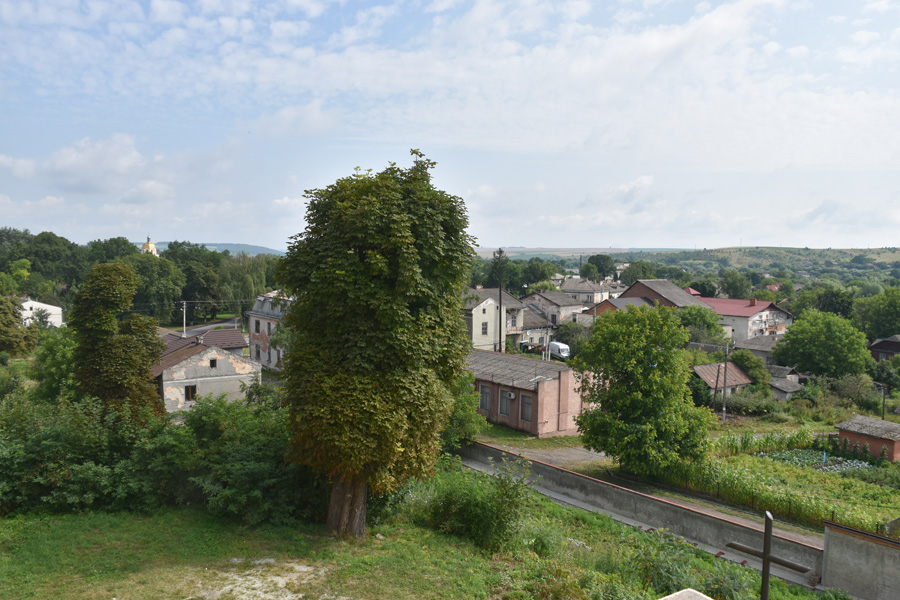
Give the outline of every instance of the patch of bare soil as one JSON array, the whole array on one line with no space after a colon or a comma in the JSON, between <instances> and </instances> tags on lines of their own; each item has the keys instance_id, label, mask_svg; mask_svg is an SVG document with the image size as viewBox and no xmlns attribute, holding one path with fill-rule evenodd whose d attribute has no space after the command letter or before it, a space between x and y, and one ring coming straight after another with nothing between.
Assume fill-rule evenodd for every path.
<instances>
[{"instance_id":1,"label":"patch of bare soil","mask_svg":"<svg viewBox=\"0 0 900 600\"><path fill-rule=\"evenodd\" d=\"M326 569L313 567L296 561L277 561L273 559L263 559L251 561L235 557L228 565L216 570L208 569L196 575L196 585L199 589L186 600L290 600L313 597L301 590L317 587L326 573ZM319 594L318 598L340 598L338 597Z\"/></svg>"}]
</instances>

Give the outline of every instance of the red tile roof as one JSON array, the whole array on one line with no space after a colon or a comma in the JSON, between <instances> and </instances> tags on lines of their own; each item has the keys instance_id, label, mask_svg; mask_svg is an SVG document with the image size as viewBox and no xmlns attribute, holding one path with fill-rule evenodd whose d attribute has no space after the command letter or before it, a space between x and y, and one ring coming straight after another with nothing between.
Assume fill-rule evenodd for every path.
<instances>
[{"instance_id":1,"label":"red tile roof","mask_svg":"<svg viewBox=\"0 0 900 600\"><path fill-rule=\"evenodd\" d=\"M709 305L716 313L722 316L730 316L749 317L767 310L775 310L790 314L786 311L770 301L737 299L713 298L702 297L702 301Z\"/></svg>"}]
</instances>

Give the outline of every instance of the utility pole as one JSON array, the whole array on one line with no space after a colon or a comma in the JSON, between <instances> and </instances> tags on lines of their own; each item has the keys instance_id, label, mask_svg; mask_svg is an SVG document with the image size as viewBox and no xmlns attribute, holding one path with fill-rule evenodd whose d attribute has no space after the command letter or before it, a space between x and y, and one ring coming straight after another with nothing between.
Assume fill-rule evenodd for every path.
<instances>
[{"instance_id":1,"label":"utility pole","mask_svg":"<svg viewBox=\"0 0 900 600\"><path fill-rule=\"evenodd\" d=\"M183 323L183 327L182 338L186 338L186 301L182 301Z\"/></svg>"},{"instance_id":2,"label":"utility pole","mask_svg":"<svg viewBox=\"0 0 900 600\"><path fill-rule=\"evenodd\" d=\"M726 340L724 355L724 367L723 390L723 405L722 418L723 424L726 420L726 404L727 382L728 356L729 344Z\"/></svg>"}]
</instances>

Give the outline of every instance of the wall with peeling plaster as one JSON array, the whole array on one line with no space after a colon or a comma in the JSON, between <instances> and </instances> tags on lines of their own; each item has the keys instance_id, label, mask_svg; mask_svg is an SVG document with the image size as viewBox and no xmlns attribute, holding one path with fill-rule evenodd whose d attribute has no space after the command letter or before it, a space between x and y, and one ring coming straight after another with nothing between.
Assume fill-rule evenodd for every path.
<instances>
[{"instance_id":1,"label":"wall with peeling plaster","mask_svg":"<svg viewBox=\"0 0 900 600\"><path fill-rule=\"evenodd\" d=\"M211 347L199 353L162 372L162 393L167 412L172 412L190 409L196 402L186 400L185 388L192 385L196 386L196 396L219 396L223 394L230 400L242 399L244 395L241 389L241 383L248 385L260 379L261 365L257 362L216 347ZM211 367L211 360L216 360L216 367Z\"/></svg>"}]
</instances>

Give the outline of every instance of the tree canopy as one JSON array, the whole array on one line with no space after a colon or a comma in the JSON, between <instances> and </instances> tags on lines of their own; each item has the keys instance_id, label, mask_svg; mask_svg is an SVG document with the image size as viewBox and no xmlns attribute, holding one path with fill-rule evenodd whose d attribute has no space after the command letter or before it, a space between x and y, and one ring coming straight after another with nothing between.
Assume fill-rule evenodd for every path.
<instances>
[{"instance_id":1,"label":"tree canopy","mask_svg":"<svg viewBox=\"0 0 900 600\"><path fill-rule=\"evenodd\" d=\"M788 328L783 339L775 346L774 355L778 363L789 366L818 375L839 378L845 375L861 374L869 368L872 359L868 349L865 335L851 324L849 320L831 313L809 309Z\"/></svg>"},{"instance_id":2,"label":"tree canopy","mask_svg":"<svg viewBox=\"0 0 900 600\"><path fill-rule=\"evenodd\" d=\"M468 345L461 307L473 255L472 240L466 233L467 221L463 200L433 187L430 172L435 164L413 150L414 165L406 170L393 164L377 174L359 171L324 188L308 191L307 229L294 237L276 278L294 300L284 322L293 337L284 372L294 440L289 458L333 477L328 527L362 536L365 530L365 496L368 488L377 493L392 490L407 478L431 472L439 451L439 437L453 406L449 386L465 372Z\"/></svg>"},{"instance_id":3,"label":"tree canopy","mask_svg":"<svg viewBox=\"0 0 900 600\"><path fill-rule=\"evenodd\" d=\"M165 411L150 372L151 365L158 361L164 345L157 334L157 323L153 318L133 314L129 320L123 322L119 319L130 307L140 281L132 268L123 263L104 263L96 266L90 271L69 315L68 324L74 332L75 346L74 354L75 378L81 393L99 398L110 408L149 408L160 415Z\"/></svg>"},{"instance_id":4,"label":"tree canopy","mask_svg":"<svg viewBox=\"0 0 900 600\"><path fill-rule=\"evenodd\" d=\"M730 269L726 270L722 278L721 287L722 291L730 298L735 299L745 299L749 298L752 289L751 282L737 270Z\"/></svg>"},{"instance_id":5,"label":"tree canopy","mask_svg":"<svg viewBox=\"0 0 900 600\"><path fill-rule=\"evenodd\" d=\"M639 279L650 279L656 277L656 269L651 263L644 261L636 261L629 264L621 273L619 279L622 284L627 285L631 285Z\"/></svg>"},{"instance_id":6,"label":"tree canopy","mask_svg":"<svg viewBox=\"0 0 900 600\"><path fill-rule=\"evenodd\" d=\"M603 279L609 276L614 276L616 273L615 263L610 256L602 254L596 254L588 257L588 263L592 264L597 268L598 272L599 278Z\"/></svg>"},{"instance_id":7,"label":"tree canopy","mask_svg":"<svg viewBox=\"0 0 900 600\"><path fill-rule=\"evenodd\" d=\"M624 311L605 312L595 322L591 338L584 343L574 363L580 379L582 398L592 405L576 418L586 447L611 455L633 472L652 475L679 461L703 459L708 449L707 432L713 418L708 409L695 407L687 384L689 367L682 349L689 336L677 317L669 308L640 306Z\"/></svg>"},{"instance_id":8,"label":"tree canopy","mask_svg":"<svg viewBox=\"0 0 900 600\"><path fill-rule=\"evenodd\" d=\"M724 345L726 341L725 332L719 321L719 315L712 310L699 305L689 305L677 311L677 315L681 323L689 332L689 341L705 344Z\"/></svg>"}]
</instances>

